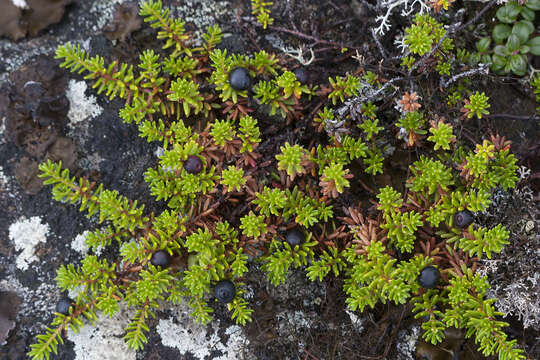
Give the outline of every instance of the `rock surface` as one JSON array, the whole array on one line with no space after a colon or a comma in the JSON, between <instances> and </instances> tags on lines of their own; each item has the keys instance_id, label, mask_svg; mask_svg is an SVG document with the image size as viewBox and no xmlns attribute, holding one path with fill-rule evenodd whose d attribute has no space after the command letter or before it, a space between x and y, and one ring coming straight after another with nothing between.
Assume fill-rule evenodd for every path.
<instances>
[{"instance_id":1,"label":"rock surface","mask_svg":"<svg viewBox=\"0 0 540 360\"><path fill-rule=\"evenodd\" d=\"M139 137L136 127L122 123L117 114L123 102L97 95L80 76L58 70L61 75L53 87L67 99L69 107L55 126L55 133L39 133L38 147L15 141L6 130L11 100L7 95L9 89L15 89L21 97L20 103L31 105L23 95L25 81L13 77L15 71L26 65L39 76L39 54L52 61L57 46L66 42L77 43L92 54L100 54L108 60L115 58L128 62L136 62L135 56L155 34L145 26L138 30L137 22L130 18L129 26L123 28L113 16L118 5L136 1L110 0L75 1L67 7L64 15L58 23L43 29L26 30L39 36L23 39L25 32L12 23L4 22L2 16L12 21L22 15L23 9L11 5L0 17L0 23L10 26L9 34L18 42L0 36L0 53L10 55L0 58L0 220L0 359L23 359L35 335L41 332L51 321L56 303L69 294L62 294L56 286L55 274L61 264L78 263L88 251L83 238L85 232L99 227L96 216L89 219L74 206L53 201L50 192L35 176L38 159L51 158L67 162L76 174L89 174L105 186L144 204L148 211L159 209L143 180L143 173L156 163L155 144L149 144ZM133 314L132 309L124 308L112 318L100 316L95 326L84 326L80 334L68 332L66 344L59 347L59 354L54 359L77 360L188 359L192 360L231 359L263 359L308 358L310 349L318 348L321 358L337 349L344 358L353 358L361 348L385 347L380 339L394 332L392 325L400 321L401 308L390 306L376 310L386 315L373 321L373 316L346 311L341 281L332 278L322 283L308 281L303 270L292 273L284 287L271 287L260 270L253 267L247 280L248 296L256 321L242 328L233 325L225 305L213 304L216 320L206 327L192 322L185 304L173 308L164 306L150 323L149 343L138 353L128 350L122 339L124 328ZM285 45L278 32L266 36L239 31L236 9L244 15L249 13L248 1L164 0L164 4L171 7L173 16L184 18L196 41L200 43L201 31L207 24L220 23L227 34L220 46L240 53L253 36L280 51ZM530 240L524 253L518 248L508 252L515 264L526 253L528 267L519 268L520 288L507 281L493 291L501 293L511 290L525 302L540 282L535 275L527 277L529 269L537 264L538 225L533 223ZM420 330L408 319L397 334L397 355L413 359ZM310 18L333 12L327 1L302 1L297 4L302 8L300 29L311 29ZM538 301L521 316L531 328L538 326ZM485 273L494 277L498 268L510 273L500 258L485 262ZM365 29L366 24L357 25L351 22L344 29L356 35ZM519 311L508 297L501 297L501 306L510 311ZM329 74L327 70L310 73L309 81L319 81ZM114 247L101 250L101 256L113 259L119 250ZM275 11L287 15L287 2L276 1ZM516 208L532 208L533 199L517 202ZM108 40L105 26L115 24L113 40ZM347 32L338 27L329 36L337 37ZM24 123L24 129L35 130L32 123ZM320 68L334 68L333 64L323 64ZM279 134L283 140L291 134ZM522 106L518 102L506 106ZM39 2L27 0L28 5Z\"/></svg>"}]
</instances>

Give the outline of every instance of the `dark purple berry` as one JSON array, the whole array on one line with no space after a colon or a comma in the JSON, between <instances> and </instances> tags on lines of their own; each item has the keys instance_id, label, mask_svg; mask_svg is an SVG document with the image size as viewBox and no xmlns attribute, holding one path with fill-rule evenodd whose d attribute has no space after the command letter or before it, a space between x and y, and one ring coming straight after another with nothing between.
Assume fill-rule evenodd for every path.
<instances>
[{"instance_id":1,"label":"dark purple berry","mask_svg":"<svg viewBox=\"0 0 540 360\"><path fill-rule=\"evenodd\" d=\"M419 285L423 287L424 288L431 289L436 287L440 279L440 273L438 269L433 266L428 266L424 268L423 268L420 273L417 279Z\"/></svg>"},{"instance_id":2,"label":"dark purple berry","mask_svg":"<svg viewBox=\"0 0 540 360\"><path fill-rule=\"evenodd\" d=\"M227 280L222 280L215 285L214 292L215 296L219 301L223 303L227 303L231 302L234 298L236 294L236 291L235 286L231 281Z\"/></svg>"},{"instance_id":3,"label":"dark purple berry","mask_svg":"<svg viewBox=\"0 0 540 360\"><path fill-rule=\"evenodd\" d=\"M169 266L170 264L170 257L169 255L166 251L160 250L153 254L150 261L152 265L157 266L163 267L164 268Z\"/></svg>"},{"instance_id":4,"label":"dark purple berry","mask_svg":"<svg viewBox=\"0 0 540 360\"><path fill-rule=\"evenodd\" d=\"M294 229L289 230L286 235L286 240L288 244L292 247L299 245L304 241L304 235L301 231L296 228L292 228Z\"/></svg>"},{"instance_id":5,"label":"dark purple berry","mask_svg":"<svg viewBox=\"0 0 540 360\"><path fill-rule=\"evenodd\" d=\"M198 156L194 155L190 155L184 163L184 168L188 173L193 174L197 174L201 172L203 168L203 164L201 159Z\"/></svg>"},{"instance_id":6,"label":"dark purple berry","mask_svg":"<svg viewBox=\"0 0 540 360\"><path fill-rule=\"evenodd\" d=\"M471 224L472 224L474 220L473 216L471 212L467 210L463 210L458 212L454 214L454 222L457 227L462 228L466 228Z\"/></svg>"},{"instance_id":7,"label":"dark purple berry","mask_svg":"<svg viewBox=\"0 0 540 360\"><path fill-rule=\"evenodd\" d=\"M309 75L307 71L303 68L297 68L294 72L294 74L301 85L304 85L308 83L309 79Z\"/></svg>"},{"instance_id":8,"label":"dark purple berry","mask_svg":"<svg viewBox=\"0 0 540 360\"><path fill-rule=\"evenodd\" d=\"M55 311L58 313L65 315L69 315L69 310L73 302L73 300L69 298L65 297L65 298L60 299L56 306Z\"/></svg>"},{"instance_id":9,"label":"dark purple berry","mask_svg":"<svg viewBox=\"0 0 540 360\"><path fill-rule=\"evenodd\" d=\"M239 67L232 70L229 75L229 82L231 86L234 90L241 91L246 90L251 86L251 80L248 69L242 68L243 67Z\"/></svg>"}]
</instances>

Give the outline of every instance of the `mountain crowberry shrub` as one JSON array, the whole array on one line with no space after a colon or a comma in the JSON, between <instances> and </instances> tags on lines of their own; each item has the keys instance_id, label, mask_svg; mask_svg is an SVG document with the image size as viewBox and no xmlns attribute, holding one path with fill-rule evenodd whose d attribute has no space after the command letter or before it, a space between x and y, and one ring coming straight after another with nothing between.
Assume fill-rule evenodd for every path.
<instances>
[{"instance_id":1,"label":"mountain crowberry shrub","mask_svg":"<svg viewBox=\"0 0 540 360\"><path fill-rule=\"evenodd\" d=\"M75 178L59 163L47 162L40 165L41 177L52 186L53 199L75 205L90 216L97 216L102 227L90 233L85 240L91 250L117 242L120 246L118 258L112 262L89 253L78 266L69 263L58 268L57 283L62 291L79 289L73 304L60 310L44 333L38 336L28 355L33 359L46 359L56 351L66 329L78 331L85 322L95 323L98 311L112 317L123 302L137 311L123 338L132 349L141 349L147 340L148 322L163 301L176 305L187 300L194 318L203 323L211 321L210 301L221 301L239 325L250 321L253 311L243 297L249 260L255 262L267 273L270 283L277 286L285 282L290 268L305 268L308 279L319 281L330 275L343 277L348 308L361 311L380 302L413 303L416 318L422 319L423 339L434 344L441 342L448 327L465 328L484 355L499 354L500 359L524 359L522 352L503 330L505 326L487 295L488 281L474 272L478 260L501 251L510 234L501 224L489 229L471 223L464 228L455 223L456 212L482 212L489 206L491 193L496 187L511 188L516 184L516 160L502 140L495 136L471 150L455 137L453 126L442 119L428 123L433 114L421 107L416 96L408 95L408 109L392 124L382 123L375 104L366 100L355 116L337 116L335 106L361 94L383 92L376 74L335 76L322 88L298 80L276 55L261 51L249 56L215 49L223 36L219 26L207 27L202 46L193 47L182 20L172 18L159 0L142 0L140 14L164 42L163 53L145 49L136 67L114 61L108 66L100 55L91 57L78 45L66 44L58 48L56 57L63 60L61 67L84 74L98 92L126 100L119 118L138 127L141 136L164 147L157 166L149 168L143 176L154 198L165 206L161 213L146 212L143 206L84 177ZM419 155L409 164L404 189L379 186L373 201L378 217L369 217L361 205L345 208L335 206L340 198L348 195L358 173L350 170L353 162L368 176L383 172L386 152L381 136L397 128L405 132L403 147L415 147ZM313 96L323 103L312 119L315 130L328 134L328 144L283 143L268 165L260 168L257 149L263 139L251 102L288 122L298 120L313 110ZM404 37L411 54L404 57L404 65L413 70L416 58L430 52L445 35L445 29L428 15L418 15ZM481 117L488 111L488 98L477 92L468 103L471 116ZM253 9L264 26L271 24L267 7L270 2L252 1ZM231 72L239 70L249 76L251 88L231 83ZM443 40L442 51L453 50L452 41ZM435 53L435 62L444 63L443 53ZM419 144L427 136L434 149ZM235 221L226 220L232 212ZM246 205L236 212L239 203Z\"/></svg>"}]
</instances>

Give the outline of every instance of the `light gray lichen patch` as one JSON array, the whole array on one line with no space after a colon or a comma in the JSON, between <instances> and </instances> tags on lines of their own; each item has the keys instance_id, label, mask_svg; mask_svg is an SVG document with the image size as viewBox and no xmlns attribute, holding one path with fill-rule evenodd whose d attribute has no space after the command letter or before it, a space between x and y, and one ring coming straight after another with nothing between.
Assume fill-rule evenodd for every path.
<instances>
[{"instance_id":1,"label":"light gray lichen patch","mask_svg":"<svg viewBox=\"0 0 540 360\"><path fill-rule=\"evenodd\" d=\"M54 56L55 50L57 44L43 44L43 46L34 46L30 45L26 46L20 44L9 40L0 38L0 54L9 54L9 57L4 58L4 71L0 73L0 83L6 80L12 72L13 72L30 59L36 56L43 54L51 56Z\"/></svg>"},{"instance_id":2,"label":"light gray lichen patch","mask_svg":"<svg viewBox=\"0 0 540 360\"><path fill-rule=\"evenodd\" d=\"M234 15L234 6L231 6L231 1L218 1L196 0L185 0L181 6L172 7L171 12L173 16L193 25L194 30L192 34L194 45L200 45L202 41L202 34L204 33L207 26L215 24L218 19L232 18Z\"/></svg>"},{"instance_id":3,"label":"light gray lichen patch","mask_svg":"<svg viewBox=\"0 0 540 360\"><path fill-rule=\"evenodd\" d=\"M70 103L70 107L68 113L69 122L68 125L69 131L68 133L70 137L84 146L88 137L89 121L103 113L103 108L97 104L95 95L86 95L88 87L87 83L84 81L78 81L71 79L68 84L66 95Z\"/></svg>"},{"instance_id":4,"label":"light gray lichen patch","mask_svg":"<svg viewBox=\"0 0 540 360\"><path fill-rule=\"evenodd\" d=\"M70 103L70 108L68 113L68 117L70 120L69 126L72 127L88 119L91 119L99 115L103 112L103 108L96 103L96 97L93 95L85 95L88 86L85 81L77 81L73 79L69 81L68 88L66 92L66 96Z\"/></svg>"},{"instance_id":5,"label":"light gray lichen patch","mask_svg":"<svg viewBox=\"0 0 540 360\"><path fill-rule=\"evenodd\" d=\"M85 157L81 157L77 160L77 164L80 168L88 170L99 170L100 168L100 163L105 160L96 152L92 152L94 153L87 154ZM85 139L81 139L82 142Z\"/></svg>"},{"instance_id":6,"label":"light gray lichen patch","mask_svg":"<svg viewBox=\"0 0 540 360\"><path fill-rule=\"evenodd\" d=\"M420 334L420 328L417 326L412 326L411 328L404 330L399 330L398 334L396 346L398 353L399 359L406 360L414 360L416 359L415 355L416 347Z\"/></svg>"},{"instance_id":7,"label":"light gray lichen patch","mask_svg":"<svg viewBox=\"0 0 540 360\"><path fill-rule=\"evenodd\" d=\"M21 300L17 317L16 322L18 322L23 318L31 314L34 320L29 324L25 325L25 328L20 330L33 334L41 332L46 325L47 320L54 311L55 304L59 297L58 295L59 291L54 283L50 283L45 279L36 279L42 283L37 288L33 289L24 286L12 275L0 281L0 291L6 291L13 292L17 294Z\"/></svg>"},{"instance_id":8,"label":"light gray lichen patch","mask_svg":"<svg viewBox=\"0 0 540 360\"><path fill-rule=\"evenodd\" d=\"M35 247L41 242L46 242L49 229L48 224L42 224L40 217L32 217L29 219L22 217L17 221L9 226L9 238L14 244L16 250L21 251L16 260L16 266L22 270L27 270L31 262L39 260L35 254Z\"/></svg>"},{"instance_id":9,"label":"light gray lichen patch","mask_svg":"<svg viewBox=\"0 0 540 360\"><path fill-rule=\"evenodd\" d=\"M490 227L501 221L510 232L509 243L500 254L493 254L492 259L483 259L478 270L479 275L488 276L491 288L488 293L489 297L497 299L495 306L497 310L507 315L514 315L522 321L524 328L540 330L540 276L537 270L540 266L540 223L537 205L534 200L533 192L529 186L530 169L520 166L518 173L520 181L515 189L510 190L496 189L491 198L492 203L487 210L476 215L483 226Z\"/></svg>"},{"instance_id":10,"label":"light gray lichen patch","mask_svg":"<svg viewBox=\"0 0 540 360\"><path fill-rule=\"evenodd\" d=\"M514 278L511 281L505 280L492 281L492 287L488 293L488 297L498 299L495 303L497 310L505 314L504 316L513 315L521 320L525 329L529 328L540 329L540 274L536 272L534 273L523 273L522 276ZM502 259L482 260L482 265L478 272L483 276L488 276L497 279L497 274L504 273L504 269L498 269L504 264ZM540 250L536 249L536 256L533 251L530 255L538 261L540 258Z\"/></svg>"},{"instance_id":11,"label":"light gray lichen patch","mask_svg":"<svg viewBox=\"0 0 540 360\"><path fill-rule=\"evenodd\" d=\"M11 193L11 189L10 178L5 174L2 166L0 166L0 192L1 192L5 193L10 195L8 196L15 196Z\"/></svg>"},{"instance_id":12,"label":"light gray lichen patch","mask_svg":"<svg viewBox=\"0 0 540 360\"><path fill-rule=\"evenodd\" d=\"M278 321L277 328L277 332L281 338L293 342L300 338L300 339L305 338L301 334L308 333L313 326L320 321L320 315L315 312L308 312L296 310L285 310L275 315ZM335 324L327 324L329 328L333 328Z\"/></svg>"},{"instance_id":13,"label":"light gray lichen patch","mask_svg":"<svg viewBox=\"0 0 540 360\"><path fill-rule=\"evenodd\" d=\"M2 144L6 142L5 135L4 136L6 127L5 124L7 120L7 118L6 117L2 117L0 120L0 144Z\"/></svg>"},{"instance_id":14,"label":"light gray lichen patch","mask_svg":"<svg viewBox=\"0 0 540 360\"><path fill-rule=\"evenodd\" d=\"M90 14L96 14L96 23L92 27L92 31L102 31L105 25L109 24L112 20L114 15L115 6L124 2L124 0L94 0L91 8L90 9Z\"/></svg>"},{"instance_id":15,"label":"light gray lichen patch","mask_svg":"<svg viewBox=\"0 0 540 360\"><path fill-rule=\"evenodd\" d=\"M159 323L156 328L157 333L160 335L162 344L169 347L178 349L183 355L189 352L198 359L205 359L215 351L219 351L222 355L211 358L217 360L255 359L246 352L249 341L244 335L241 327L235 325L225 328L225 335L223 339L218 335L219 331L219 319L211 322L212 329L195 322L189 315L191 311L187 304L182 304L177 307L173 317L166 319L160 319Z\"/></svg>"},{"instance_id":16,"label":"light gray lichen patch","mask_svg":"<svg viewBox=\"0 0 540 360\"><path fill-rule=\"evenodd\" d=\"M499 311L505 313L506 315L511 314L517 316L523 323L524 329L531 328L540 329L540 276L537 272L525 278L515 281L502 288L496 290L496 295L497 299L496 306Z\"/></svg>"},{"instance_id":17,"label":"light gray lichen patch","mask_svg":"<svg viewBox=\"0 0 540 360\"><path fill-rule=\"evenodd\" d=\"M82 233L77 235L71 243L71 248L77 252L81 255L84 256L89 252L90 248L87 243L86 240L87 235L91 232L87 230ZM98 247L94 249L94 254L98 256L102 254L103 248L102 246L98 246Z\"/></svg>"},{"instance_id":18,"label":"light gray lichen patch","mask_svg":"<svg viewBox=\"0 0 540 360\"><path fill-rule=\"evenodd\" d=\"M74 350L76 355L75 360L136 360L136 355L135 351L129 348L122 337L125 332L125 328L129 323L131 318L135 315L135 311L121 305L119 310L115 315L110 318L103 314L99 315L98 319L94 325L86 324L78 334L69 329L67 334L67 338L74 343Z\"/></svg>"},{"instance_id":19,"label":"light gray lichen patch","mask_svg":"<svg viewBox=\"0 0 540 360\"><path fill-rule=\"evenodd\" d=\"M352 311L348 309L346 310L345 310L349 317L352 325L355 330L355 331L359 336L364 330L364 325L366 321L366 318L362 318L358 316Z\"/></svg>"},{"instance_id":20,"label":"light gray lichen patch","mask_svg":"<svg viewBox=\"0 0 540 360\"><path fill-rule=\"evenodd\" d=\"M86 244L86 236L88 233L88 231L84 231L82 234L78 234L75 238L71 243L71 248L77 252L82 255L84 255L88 252L89 248Z\"/></svg>"}]
</instances>

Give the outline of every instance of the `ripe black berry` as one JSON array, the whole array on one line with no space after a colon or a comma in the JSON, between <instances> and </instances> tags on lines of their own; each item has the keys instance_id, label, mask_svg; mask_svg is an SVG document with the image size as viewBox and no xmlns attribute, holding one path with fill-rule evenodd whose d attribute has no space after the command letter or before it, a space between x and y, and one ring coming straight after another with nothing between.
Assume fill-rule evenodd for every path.
<instances>
[{"instance_id":1,"label":"ripe black berry","mask_svg":"<svg viewBox=\"0 0 540 360\"><path fill-rule=\"evenodd\" d=\"M231 86L234 90L241 91L246 90L251 86L251 80L248 69L242 68L243 67L239 67L232 70L229 75L229 82Z\"/></svg>"},{"instance_id":2,"label":"ripe black berry","mask_svg":"<svg viewBox=\"0 0 540 360\"><path fill-rule=\"evenodd\" d=\"M155 252L152 256L150 261L152 265L156 266L160 266L164 268L169 266L170 264L170 258L169 254L165 251L161 250Z\"/></svg>"},{"instance_id":3,"label":"ripe black berry","mask_svg":"<svg viewBox=\"0 0 540 360\"><path fill-rule=\"evenodd\" d=\"M193 174L197 174L202 171L203 167L203 165L202 161L198 156L194 155L190 155L184 163L184 168L188 173Z\"/></svg>"},{"instance_id":4,"label":"ripe black berry","mask_svg":"<svg viewBox=\"0 0 540 360\"><path fill-rule=\"evenodd\" d=\"M471 224L472 224L474 220L473 216L471 212L467 210L463 210L458 212L454 214L454 222L456 226L462 228L466 228Z\"/></svg>"},{"instance_id":5,"label":"ripe black berry","mask_svg":"<svg viewBox=\"0 0 540 360\"><path fill-rule=\"evenodd\" d=\"M65 298L60 299L56 306L55 311L58 313L65 315L69 315L69 310L73 302L73 300L69 298L65 297Z\"/></svg>"},{"instance_id":6,"label":"ripe black berry","mask_svg":"<svg viewBox=\"0 0 540 360\"><path fill-rule=\"evenodd\" d=\"M420 273L417 279L418 282L420 286L424 288L431 289L436 287L439 281L440 277L440 273L438 269L433 266L428 266L424 268L423 268Z\"/></svg>"},{"instance_id":7,"label":"ripe black berry","mask_svg":"<svg viewBox=\"0 0 540 360\"><path fill-rule=\"evenodd\" d=\"M302 86L303 85L307 84L309 80L309 75L307 71L303 68L297 68L294 72L295 76Z\"/></svg>"},{"instance_id":8,"label":"ripe black berry","mask_svg":"<svg viewBox=\"0 0 540 360\"><path fill-rule=\"evenodd\" d=\"M286 235L286 240L292 248L293 246L300 245L304 240L304 235L301 231L296 228L292 228L294 229L289 230Z\"/></svg>"},{"instance_id":9,"label":"ripe black berry","mask_svg":"<svg viewBox=\"0 0 540 360\"><path fill-rule=\"evenodd\" d=\"M227 280L222 280L215 285L214 292L215 296L220 302L227 303L231 302L234 299L236 292L235 286L231 281Z\"/></svg>"}]
</instances>

